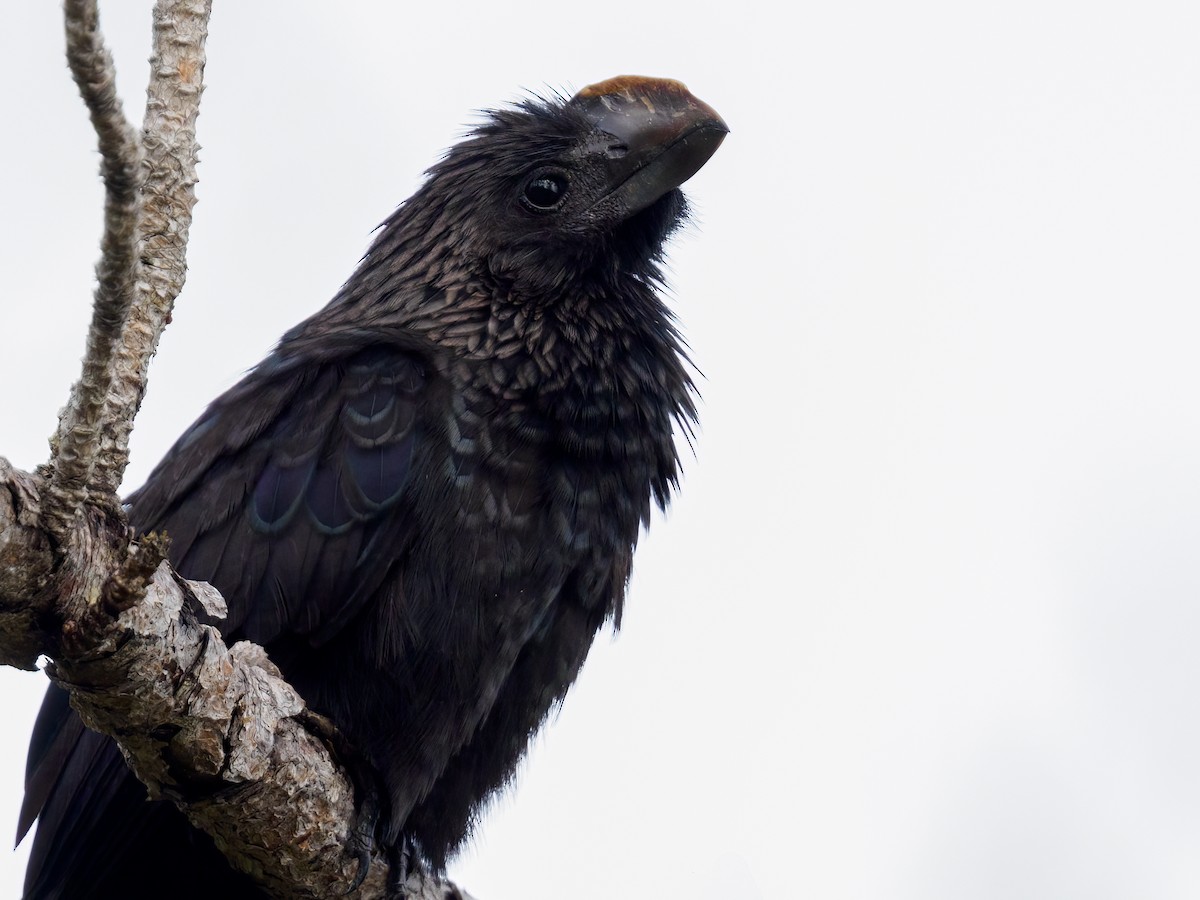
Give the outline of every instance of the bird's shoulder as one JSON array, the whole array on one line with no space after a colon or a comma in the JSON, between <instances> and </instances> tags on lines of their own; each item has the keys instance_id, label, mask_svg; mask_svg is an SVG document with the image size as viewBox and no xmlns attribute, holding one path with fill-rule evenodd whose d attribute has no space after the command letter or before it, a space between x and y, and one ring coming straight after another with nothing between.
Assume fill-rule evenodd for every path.
<instances>
[{"instance_id":1,"label":"bird's shoulder","mask_svg":"<svg viewBox=\"0 0 1200 900\"><path fill-rule=\"evenodd\" d=\"M323 342L286 343L211 405L160 462L143 487L128 498L131 523L140 531L165 530L171 541L171 560L185 577L212 582L227 598L230 615L221 628L228 633L266 643L286 633L318 638L339 628L386 576L412 527L410 511L405 509L407 489L429 463L424 443L445 389L435 357L417 342L396 340L394 335L331 335ZM387 553L367 552L385 540L390 545Z\"/></svg>"}]
</instances>

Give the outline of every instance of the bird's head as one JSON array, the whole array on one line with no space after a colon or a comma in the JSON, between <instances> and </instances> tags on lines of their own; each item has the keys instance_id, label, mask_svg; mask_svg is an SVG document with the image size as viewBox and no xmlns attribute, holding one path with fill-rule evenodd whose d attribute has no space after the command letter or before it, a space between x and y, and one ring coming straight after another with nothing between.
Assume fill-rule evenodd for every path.
<instances>
[{"instance_id":1,"label":"bird's head","mask_svg":"<svg viewBox=\"0 0 1200 900\"><path fill-rule=\"evenodd\" d=\"M536 290L549 289L598 265L627 274L650 276L660 255L664 240L684 218L687 208L679 187L711 157L729 130L718 114L677 81L623 75L585 88L569 99L531 99L512 107L488 113L486 120L429 171L429 180L398 215L406 230L416 228L424 238L484 266L490 274Z\"/></svg>"}]
</instances>

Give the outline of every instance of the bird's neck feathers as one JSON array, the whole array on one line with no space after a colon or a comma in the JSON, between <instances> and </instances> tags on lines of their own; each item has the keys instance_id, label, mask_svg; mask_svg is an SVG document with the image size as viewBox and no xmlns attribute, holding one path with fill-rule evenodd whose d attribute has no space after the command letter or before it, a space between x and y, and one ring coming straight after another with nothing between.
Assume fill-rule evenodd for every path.
<instances>
[{"instance_id":1,"label":"bird's neck feathers","mask_svg":"<svg viewBox=\"0 0 1200 900\"><path fill-rule=\"evenodd\" d=\"M368 326L417 335L458 357L489 363L500 360L512 371L518 387L552 384L589 371L620 369L632 352L638 364L670 372L665 378L690 393L686 356L671 313L662 299L661 250L664 239L685 216L685 202L677 191L617 232L586 242L565 240L556 246L522 244L481 252L477 225L461 210L424 201L420 192L385 222L359 267L330 304L311 321L323 330Z\"/></svg>"}]
</instances>

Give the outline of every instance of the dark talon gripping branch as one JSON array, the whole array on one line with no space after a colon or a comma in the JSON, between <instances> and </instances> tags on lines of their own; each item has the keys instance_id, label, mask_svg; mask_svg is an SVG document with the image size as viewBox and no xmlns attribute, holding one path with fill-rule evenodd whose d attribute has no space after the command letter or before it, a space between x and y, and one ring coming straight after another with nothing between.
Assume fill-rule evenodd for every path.
<instances>
[{"instance_id":1,"label":"dark talon gripping branch","mask_svg":"<svg viewBox=\"0 0 1200 900\"><path fill-rule=\"evenodd\" d=\"M259 642L313 711L327 718L381 784L378 822L360 805L375 851L438 872L467 836L486 800L508 781L535 731L572 684L601 625L619 619L638 531L678 486L678 439L695 423L694 392L678 331L658 291L663 244L687 214L679 186L710 158L728 131L719 116L675 81L622 76L587 88L569 100L532 100L495 112L430 170L425 184L387 220L360 266L328 306L287 333L270 356L205 411L128 501L132 527L171 534L170 559L183 578L215 585L228 601L228 617L209 620L227 640ZM260 891L169 803L148 802L111 740L83 729L58 687L51 687L31 741L21 832L39 817L26 883L26 898L157 898L166 884L174 897L255 897ZM106 600L119 609L127 592L115 583Z\"/></svg>"}]
</instances>

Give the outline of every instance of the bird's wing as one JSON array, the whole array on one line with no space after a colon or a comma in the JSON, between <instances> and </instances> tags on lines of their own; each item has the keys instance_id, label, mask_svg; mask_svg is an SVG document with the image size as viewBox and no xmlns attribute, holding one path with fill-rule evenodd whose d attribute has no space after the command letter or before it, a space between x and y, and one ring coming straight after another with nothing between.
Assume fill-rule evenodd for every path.
<instances>
[{"instance_id":1,"label":"bird's wing","mask_svg":"<svg viewBox=\"0 0 1200 900\"><path fill-rule=\"evenodd\" d=\"M291 639L316 646L336 634L386 578L399 572L413 528L405 489L413 480L423 434L423 412L437 375L419 353L387 343L358 340L342 347L328 340L318 356L275 354L209 407L166 456L142 488L129 498L131 522L139 532L165 529L171 540L171 561L185 577L212 582L226 597L229 616L216 624L225 635L283 647ZM30 747L18 841L38 816L41 820L27 875L28 896L39 896L42 869L78 864L82 857L53 848L84 846L128 839L109 826L132 826L146 794L128 773L108 739L87 732L67 705L64 691L50 687Z\"/></svg>"},{"instance_id":2,"label":"bird's wing","mask_svg":"<svg viewBox=\"0 0 1200 900\"><path fill-rule=\"evenodd\" d=\"M386 575L400 565L406 539L405 490L411 480L422 427L418 417L430 382L429 366L411 352L377 344L316 364L273 357L210 407L153 472L146 485L130 497L130 518L140 532L165 529L170 539L172 563L187 578L213 583L224 595L230 611L218 626L225 635L269 644L282 636L302 636L309 644L319 644L343 627Z\"/></svg>"}]
</instances>

